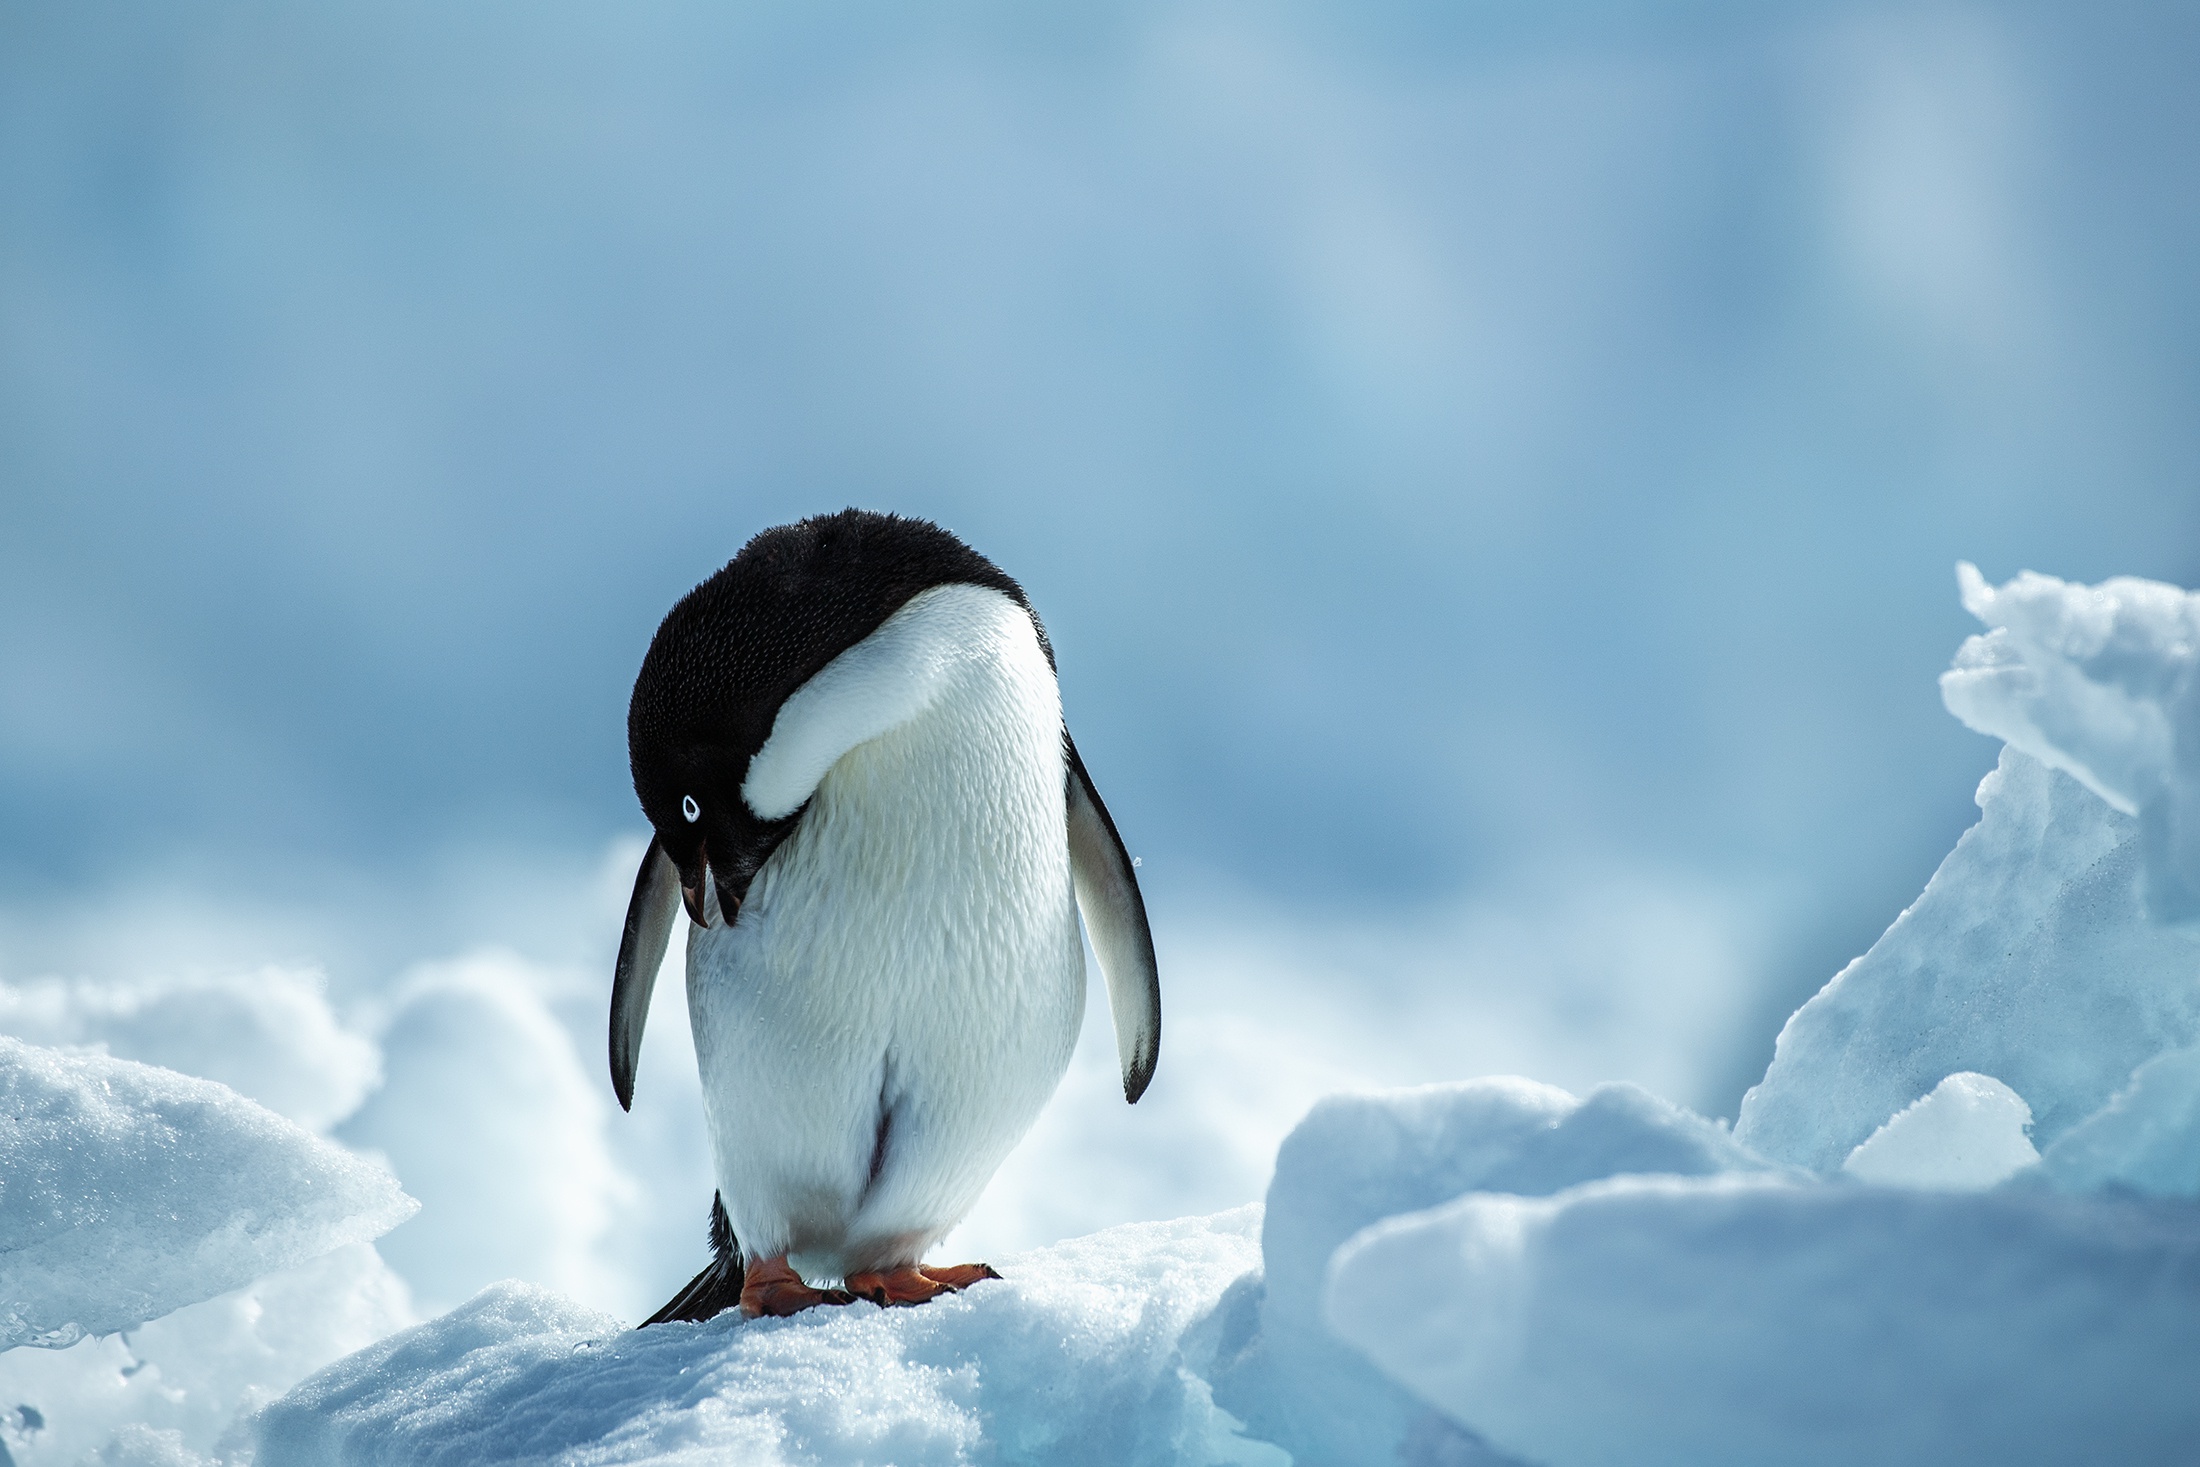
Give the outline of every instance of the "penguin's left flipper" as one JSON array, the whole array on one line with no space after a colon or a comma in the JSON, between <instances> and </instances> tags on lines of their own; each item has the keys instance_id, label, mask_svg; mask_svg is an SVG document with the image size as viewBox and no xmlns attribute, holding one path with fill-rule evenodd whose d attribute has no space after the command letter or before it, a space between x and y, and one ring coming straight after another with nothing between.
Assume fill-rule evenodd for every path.
<instances>
[{"instance_id":1,"label":"penguin's left flipper","mask_svg":"<svg viewBox=\"0 0 2200 1467\"><path fill-rule=\"evenodd\" d=\"M638 1056L653 990L681 904L678 869L654 836L642 858L626 919L615 970L609 1020L609 1061L615 1093L623 1109L631 1110Z\"/></svg>"},{"instance_id":2,"label":"penguin's left flipper","mask_svg":"<svg viewBox=\"0 0 2200 1467\"><path fill-rule=\"evenodd\" d=\"M744 1259L719 1195L714 1194L709 1236L713 1259L691 1282L646 1321L641 1327L676 1321L702 1322L740 1304L745 1280Z\"/></svg>"},{"instance_id":3,"label":"penguin's left flipper","mask_svg":"<svg viewBox=\"0 0 2200 1467\"><path fill-rule=\"evenodd\" d=\"M1076 899L1105 978L1117 1040L1126 1100L1134 1104L1148 1087L1157 1062L1160 1027L1160 993L1157 964L1145 909L1130 857L1065 727L1068 833Z\"/></svg>"}]
</instances>

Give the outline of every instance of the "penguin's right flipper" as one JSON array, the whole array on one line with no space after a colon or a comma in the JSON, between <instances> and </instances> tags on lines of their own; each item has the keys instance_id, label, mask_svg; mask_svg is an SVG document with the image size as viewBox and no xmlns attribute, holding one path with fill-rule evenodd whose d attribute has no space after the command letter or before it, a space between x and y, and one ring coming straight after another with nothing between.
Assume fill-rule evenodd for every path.
<instances>
[{"instance_id":1,"label":"penguin's right flipper","mask_svg":"<svg viewBox=\"0 0 2200 1467\"><path fill-rule=\"evenodd\" d=\"M1158 969L1146 913L1131 859L1065 727L1063 736L1067 768L1067 824L1076 900L1103 971L1116 1032L1126 1101L1134 1104L1145 1091L1157 1064L1161 1014Z\"/></svg>"},{"instance_id":2,"label":"penguin's right flipper","mask_svg":"<svg viewBox=\"0 0 2200 1467\"><path fill-rule=\"evenodd\" d=\"M609 1018L609 1060L615 1093L623 1109L630 1110L639 1052L652 994L681 902L678 870L654 836L642 859L626 919L616 966Z\"/></svg>"},{"instance_id":3,"label":"penguin's right flipper","mask_svg":"<svg viewBox=\"0 0 2200 1467\"><path fill-rule=\"evenodd\" d=\"M744 1259L719 1195L714 1194L709 1236L713 1260L671 1300L639 1327L677 1321L702 1322L739 1305L745 1276Z\"/></svg>"}]
</instances>

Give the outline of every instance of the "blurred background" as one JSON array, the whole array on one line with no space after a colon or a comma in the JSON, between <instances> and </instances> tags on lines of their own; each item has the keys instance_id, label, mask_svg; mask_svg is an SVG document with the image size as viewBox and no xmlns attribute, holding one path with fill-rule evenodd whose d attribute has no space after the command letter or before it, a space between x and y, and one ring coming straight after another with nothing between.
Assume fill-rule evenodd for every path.
<instances>
[{"instance_id":1,"label":"blurred background","mask_svg":"<svg viewBox=\"0 0 2200 1467\"><path fill-rule=\"evenodd\" d=\"M937 518L1023 580L1057 644L1069 721L1143 874L1163 962L1168 1041L1148 1100L1121 1106L1104 1008L1050 1112L946 1253L985 1257L1120 1220L1218 1209L1259 1196L1277 1140L1325 1090L1516 1071L1576 1089L1619 1078L1730 1117L1791 1009L1877 936L1967 825L1996 748L1942 712L1933 679L1967 631L1951 568L2200 582L2200 9L2143 3L1434 3L810 4L0 1L0 1027L208 1073L393 1162L425 1211L382 1245L426 1309L518 1273L638 1318L700 1264L709 1185L674 951L630 1117L612 1106L602 1054L610 962L643 830L627 779L623 719L631 677L663 611L763 526L850 503Z\"/></svg>"}]
</instances>

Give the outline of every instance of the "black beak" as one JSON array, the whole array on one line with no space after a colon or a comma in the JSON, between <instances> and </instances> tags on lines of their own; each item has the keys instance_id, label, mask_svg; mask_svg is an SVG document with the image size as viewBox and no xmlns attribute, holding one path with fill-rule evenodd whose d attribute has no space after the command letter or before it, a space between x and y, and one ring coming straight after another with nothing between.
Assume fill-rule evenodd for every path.
<instances>
[{"instance_id":1,"label":"black beak","mask_svg":"<svg viewBox=\"0 0 2200 1467\"><path fill-rule=\"evenodd\" d=\"M690 919L698 927L708 927L706 900L707 887L711 879L706 847L699 847L696 862L697 875L692 884L683 877L681 888L683 903Z\"/></svg>"}]
</instances>

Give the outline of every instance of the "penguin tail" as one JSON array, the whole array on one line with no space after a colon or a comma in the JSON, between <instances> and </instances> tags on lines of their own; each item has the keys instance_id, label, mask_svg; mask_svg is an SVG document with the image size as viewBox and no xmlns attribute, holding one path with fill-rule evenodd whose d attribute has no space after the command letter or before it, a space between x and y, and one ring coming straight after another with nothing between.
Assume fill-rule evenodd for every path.
<instances>
[{"instance_id":1,"label":"penguin tail","mask_svg":"<svg viewBox=\"0 0 2200 1467\"><path fill-rule=\"evenodd\" d=\"M639 1327L677 1321L698 1322L709 1320L721 1312L739 1305L745 1278L744 1259L719 1195L714 1194L709 1231L712 1260L677 1294Z\"/></svg>"}]
</instances>

